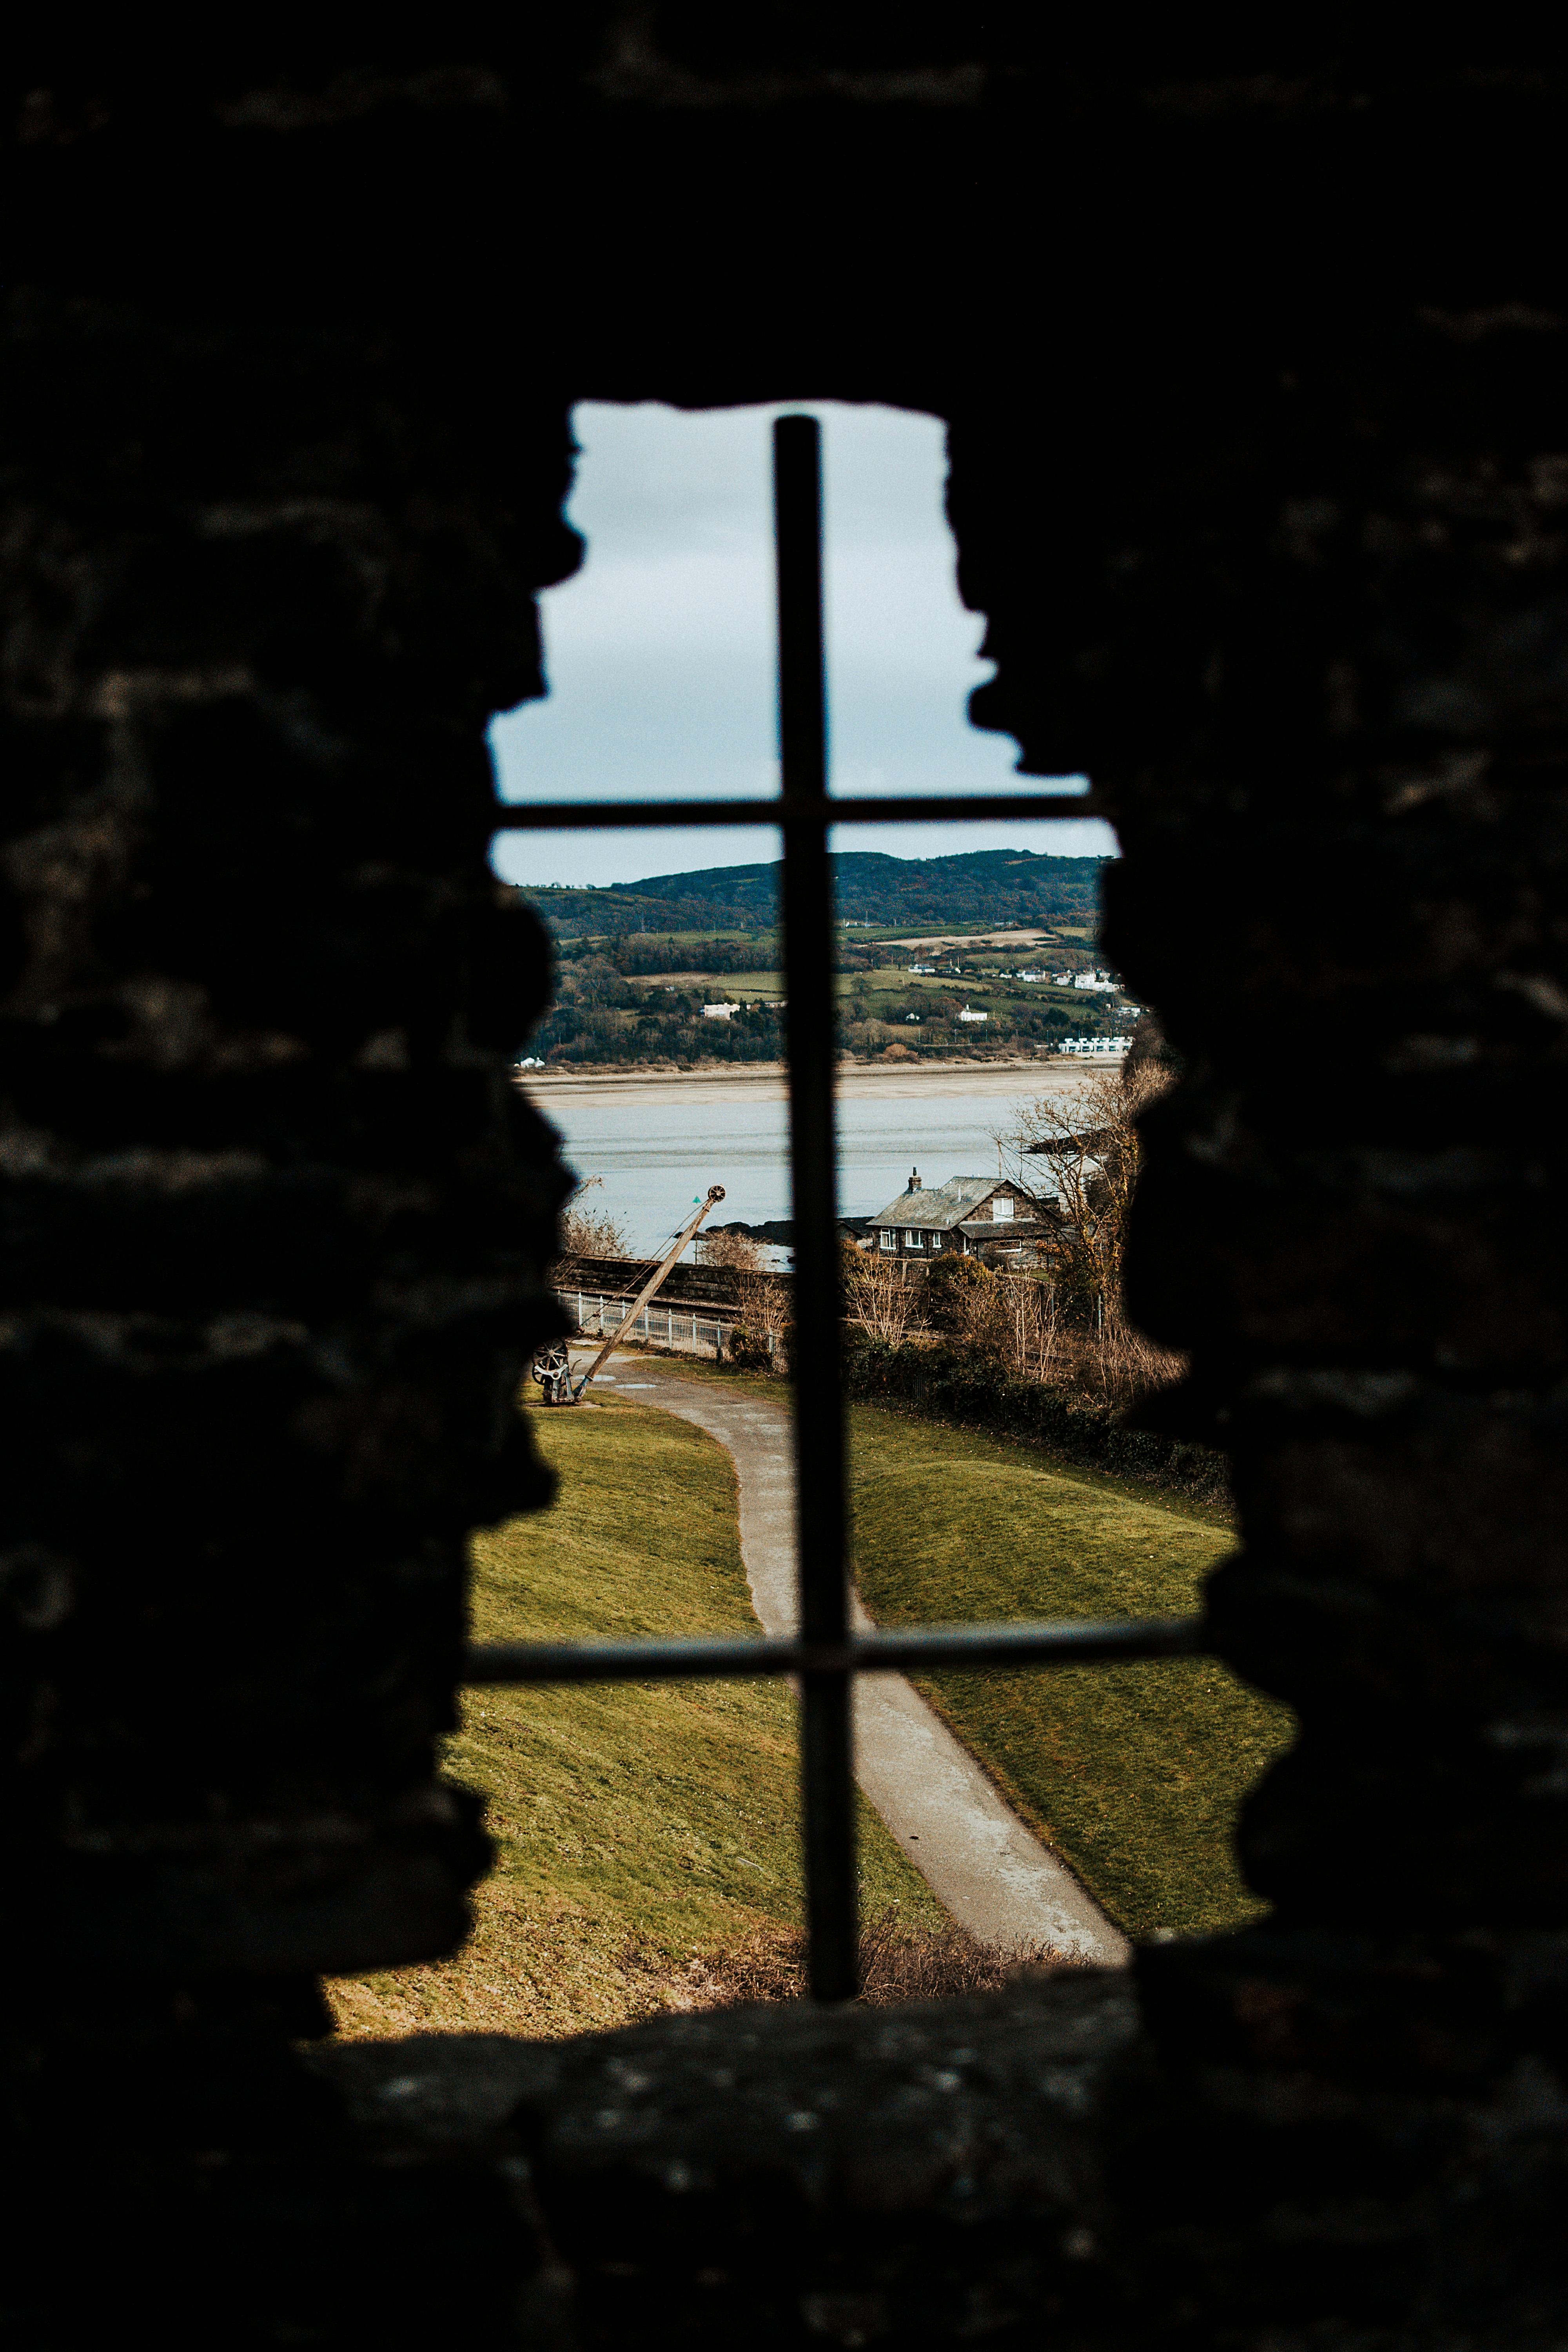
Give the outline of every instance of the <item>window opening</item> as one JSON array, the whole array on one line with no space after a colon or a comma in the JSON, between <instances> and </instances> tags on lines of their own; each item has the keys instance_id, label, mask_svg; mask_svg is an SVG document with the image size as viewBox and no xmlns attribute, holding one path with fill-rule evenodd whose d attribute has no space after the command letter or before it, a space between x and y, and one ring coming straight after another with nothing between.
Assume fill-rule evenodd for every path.
<instances>
[{"instance_id":1,"label":"window opening","mask_svg":"<svg viewBox=\"0 0 1568 2352\"><path fill-rule=\"evenodd\" d=\"M781 791L768 801L543 803L506 807L505 829L549 830L710 824L778 825L784 837L783 924L789 1029L790 1154L795 1225L797 1361L811 1370L794 1381L801 1633L794 1639L479 1643L467 1646L460 1671L468 1685L794 1674L800 1678L809 1984L819 2001L847 2000L858 1990L850 1689L856 1673L929 1670L939 1665L1037 1666L1188 1656L1202 1648L1196 1619L935 1627L916 1632L851 1632L848 1607L835 1122L836 1013L829 825L850 818L867 824L1073 814L1082 801L1073 790L991 796L829 798L823 613L820 428L814 417L786 415L773 426Z\"/></svg>"}]
</instances>

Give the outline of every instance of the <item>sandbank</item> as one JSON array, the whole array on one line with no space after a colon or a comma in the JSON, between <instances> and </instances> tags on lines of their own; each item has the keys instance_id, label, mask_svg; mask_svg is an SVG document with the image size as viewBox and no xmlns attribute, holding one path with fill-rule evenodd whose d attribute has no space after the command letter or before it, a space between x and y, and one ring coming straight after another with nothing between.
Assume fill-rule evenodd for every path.
<instances>
[{"instance_id":1,"label":"sandbank","mask_svg":"<svg viewBox=\"0 0 1568 2352\"><path fill-rule=\"evenodd\" d=\"M840 1063L837 1072L840 1099L1006 1099L1073 1091L1121 1063L1109 1056L1090 1062L1030 1056L984 1062L960 1060L904 1064ZM678 1092L696 1104L739 1098L782 1099L787 1088L784 1065L769 1063L664 1071L634 1068L589 1072L530 1071L520 1074L519 1083L543 1108L554 1100L648 1100Z\"/></svg>"}]
</instances>

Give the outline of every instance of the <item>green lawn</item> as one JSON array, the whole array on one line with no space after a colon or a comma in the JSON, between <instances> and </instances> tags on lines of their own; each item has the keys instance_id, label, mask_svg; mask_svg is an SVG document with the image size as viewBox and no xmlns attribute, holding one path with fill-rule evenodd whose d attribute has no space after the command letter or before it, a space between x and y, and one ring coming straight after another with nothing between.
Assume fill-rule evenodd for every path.
<instances>
[{"instance_id":1,"label":"green lawn","mask_svg":"<svg viewBox=\"0 0 1568 2352\"><path fill-rule=\"evenodd\" d=\"M457 1958L330 1987L341 2032L366 2034L484 2028L544 2035L614 2025L674 1998L695 1956L801 1917L795 1701L786 1685L761 1682L471 1692L447 1759L451 1778L485 1791L498 1863L477 1896L475 1934ZM531 1411L532 1425L562 1483L553 1507L474 1540L473 1628L478 1637L622 1638L706 1631L757 1633L739 1555L732 1465L711 1438L676 1418L617 1399L574 1412ZM896 1900L911 1925L940 1925L945 1916L874 1814L861 1804L863 1907L871 1916Z\"/></svg>"},{"instance_id":2,"label":"green lawn","mask_svg":"<svg viewBox=\"0 0 1568 2352\"><path fill-rule=\"evenodd\" d=\"M772 1002L783 995L784 984L782 972L778 971L762 971L745 973L734 973L713 976L713 985L724 991L732 1000L742 1002Z\"/></svg>"},{"instance_id":3,"label":"green lawn","mask_svg":"<svg viewBox=\"0 0 1568 2352\"><path fill-rule=\"evenodd\" d=\"M1132 1934L1214 1931L1241 1924L1264 1909L1242 1885L1231 1853L1230 1833L1240 1798L1292 1737L1289 1711L1254 1694L1212 1661L1190 1661L1010 1674L943 1675L921 1685L1022 1815L1059 1851L1110 1914ZM1220 1513L1151 1497L1147 1490L1092 1473L1058 1469L1024 1449L865 1405L851 1409L856 1571L868 1610L881 1623L1184 1613L1200 1606L1202 1580L1234 1541Z\"/></svg>"}]
</instances>

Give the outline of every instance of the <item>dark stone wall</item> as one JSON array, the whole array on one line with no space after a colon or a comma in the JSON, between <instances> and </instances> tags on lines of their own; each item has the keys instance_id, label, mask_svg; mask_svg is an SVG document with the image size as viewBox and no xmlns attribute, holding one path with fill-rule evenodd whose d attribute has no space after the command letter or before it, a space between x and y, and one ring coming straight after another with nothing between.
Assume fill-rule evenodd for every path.
<instances>
[{"instance_id":1,"label":"dark stone wall","mask_svg":"<svg viewBox=\"0 0 1568 2352\"><path fill-rule=\"evenodd\" d=\"M154 2315L168 2341L410 2345L444 2337L1111 2344L1544 2347L1562 2340L1563 1801L1561 1612L1563 513L1560 81L1520 15L1457 24L1119 10L1095 20L783 5L526 12L501 33L458 10L404 36L203 25L176 56L85 17L40 20L13 54L5 635L5 1703L11 2329L18 2343L86 2347ZM509 1400L530 1348L558 1325L545 1279L563 1178L507 1066L548 987L542 935L490 887L486 719L541 688L532 593L577 561L560 518L575 397L718 402L798 394L903 402L949 417L960 577L998 668L974 715L1016 737L1026 773L1087 769L1121 835L1109 946L1182 1053L1188 1075L1152 1124L1132 1276L1141 1318L1195 1358L1184 1426L1229 1449L1245 1538L1212 1598L1226 1654L1301 1710L1304 1738L1251 1801L1242 1856L1278 1916L1247 1937L1142 1957L1142 2022L1093 1984L936 2017L679 2021L540 2062L458 2043L301 2062L317 1976L448 1949L485 1852L472 1806L431 1769L450 1709L466 1528L545 1498Z\"/></svg>"},{"instance_id":2,"label":"dark stone wall","mask_svg":"<svg viewBox=\"0 0 1568 2352\"><path fill-rule=\"evenodd\" d=\"M106 138L144 152L170 125L102 99L100 128L31 129L32 230L9 326L4 844L5 1477L6 2022L13 2063L15 2293L49 2345L152 2329L170 2296L206 2341L231 2339L226 2305L248 2277L231 2340L357 2340L365 2301L449 2309L479 2212L511 2231L497 2185L366 2180L319 2086L296 2080L288 2038L322 2028L315 1976L435 1957L457 1946L488 1851L476 1799L437 1778L434 1743L451 1724L469 1528L548 1497L511 1400L533 1343L561 1327L548 1279L553 1212L565 1188L545 1126L510 1084L510 1062L546 998L547 942L489 877L488 713L541 689L531 589L577 561L560 520L569 448L561 401L526 392L502 414L472 328L439 348L390 310L273 301L242 271L171 289L167 251L117 253L112 204L67 244L49 205ZM189 117L182 151L187 236L214 195Z\"/></svg>"},{"instance_id":3,"label":"dark stone wall","mask_svg":"<svg viewBox=\"0 0 1568 2352\"><path fill-rule=\"evenodd\" d=\"M1136 513L1121 501L1062 515L1057 578L1089 587L1057 595L1040 709L1015 713L1037 768L1086 757L1128 853L1108 878L1110 950L1156 1002L1189 1075L1150 1127L1151 1171L1138 1210L1132 1303L1148 1329L1194 1352L1198 1416L1230 1444L1247 1546L1215 1588L1215 1619L1237 1664L1300 1708L1304 1738L1253 1802L1242 1845L1253 1881L1291 1917L1558 1925L1564 1914L1555 1581L1553 1429L1565 1358L1560 1219L1565 1025L1562 672L1564 329L1543 307L1454 302L1394 322L1310 320L1310 336L1272 331L1272 384L1237 422L1221 380L1190 407L1178 463L1140 471ZM1006 658L986 708L1011 709ZM1228 981L1223 1023L1212 1012L1215 966Z\"/></svg>"},{"instance_id":4,"label":"dark stone wall","mask_svg":"<svg viewBox=\"0 0 1568 2352\"><path fill-rule=\"evenodd\" d=\"M1292 305L1274 281L1240 332L1210 316L1173 343L1155 446L1124 333L1084 371L1126 463L1063 469L1035 510L1054 561L1026 617L1005 614L1013 546L994 531L1006 462L993 429L955 433L954 498L968 593L1004 619L984 716L1017 730L1032 770L1087 766L1126 852L1108 878L1108 951L1157 1007L1186 1076L1151 1119L1130 1276L1134 1313L1154 1336L1194 1353L1194 1375L1168 1420L1227 1447L1244 1543L1210 1587L1219 1651L1300 1712L1300 1741L1247 1802L1240 1858L1276 1919L1217 1948L1147 1953L1140 1962L1158 2069L1121 2126L1117 2202L1159 2301L1253 2343L1281 2325L1359 2343L1546 2341L1561 2322L1550 2215L1560 2195L1565 1878L1559 1393L1564 1370L1560 1216L1565 1036L1563 749L1564 329L1556 267L1521 233L1479 249L1486 203L1453 251L1387 247L1388 212L1366 208L1373 266Z\"/></svg>"}]
</instances>

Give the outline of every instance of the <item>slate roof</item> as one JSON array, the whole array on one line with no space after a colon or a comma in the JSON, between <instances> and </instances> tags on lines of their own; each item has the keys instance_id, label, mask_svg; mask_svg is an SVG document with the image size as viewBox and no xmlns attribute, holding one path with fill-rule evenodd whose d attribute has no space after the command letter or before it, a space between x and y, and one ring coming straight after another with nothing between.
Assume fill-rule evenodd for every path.
<instances>
[{"instance_id":1,"label":"slate roof","mask_svg":"<svg viewBox=\"0 0 1568 2352\"><path fill-rule=\"evenodd\" d=\"M1027 1203L1005 1181L993 1177L955 1177L938 1186L903 1192L892 1204L868 1220L868 1225L951 1231L973 1217L979 1204L998 1190L1007 1190L1018 1202L1018 1210L1026 1219L1033 1214Z\"/></svg>"}]
</instances>

